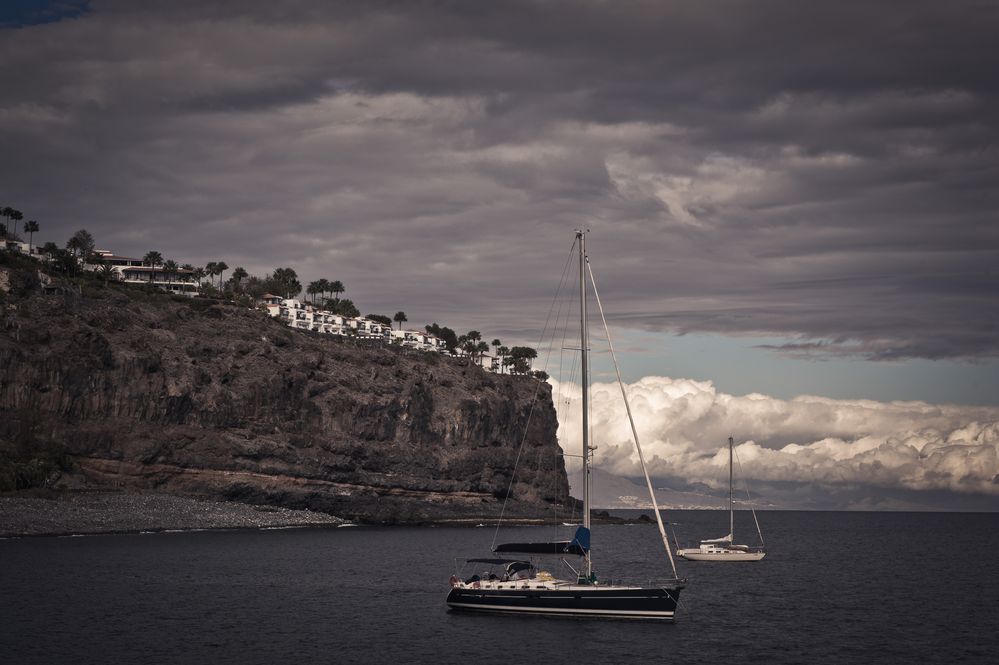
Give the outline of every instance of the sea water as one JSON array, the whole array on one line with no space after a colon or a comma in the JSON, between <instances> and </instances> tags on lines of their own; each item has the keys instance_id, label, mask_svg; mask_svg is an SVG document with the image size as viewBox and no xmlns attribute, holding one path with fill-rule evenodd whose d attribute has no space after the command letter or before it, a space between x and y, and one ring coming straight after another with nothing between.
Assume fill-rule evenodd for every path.
<instances>
[{"instance_id":1,"label":"sea water","mask_svg":"<svg viewBox=\"0 0 999 665\"><path fill-rule=\"evenodd\" d=\"M7 663L528 663L562 664L597 663L995 663L999 646L999 514L764 512L759 515L769 553L763 561L751 563L678 562L687 582L676 624L449 613L444 603L455 557L487 556L492 540L544 540L553 535L551 527L491 528L379 528L234 531L0 540L0 661ZM663 577L669 567L656 528L648 525L595 525L592 534L597 575L641 581ZM667 514L682 541L725 535L729 515L719 511L678 511ZM756 528L741 514L736 526L738 541L753 544Z\"/></svg>"}]
</instances>

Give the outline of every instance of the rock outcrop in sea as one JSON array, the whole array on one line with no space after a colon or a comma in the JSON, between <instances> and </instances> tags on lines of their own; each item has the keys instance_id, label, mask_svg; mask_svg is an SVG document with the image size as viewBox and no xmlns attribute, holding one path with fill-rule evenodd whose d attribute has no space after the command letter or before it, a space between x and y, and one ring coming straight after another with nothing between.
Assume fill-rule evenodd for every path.
<instances>
[{"instance_id":1,"label":"rock outcrop in sea","mask_svg":"<svg viewBox=\"0 0 999 665\"><path fill-rule=\"evenodd\" d=\"M530 377L495 375L466 360L291 331L261 312L232 305L85 281L81 288L43 288L32 272L0 265L6 273L0 340L0 458L7 457L6 474L23 474L37 458L47 486L59 487L154 491L321 511L353 520L390 523L478 520L497 515L509 487L508 515L540 517L571 501L549 386ZM512 487L510 482L522 440L524 445Z\"/></svg>"}]
</instances>

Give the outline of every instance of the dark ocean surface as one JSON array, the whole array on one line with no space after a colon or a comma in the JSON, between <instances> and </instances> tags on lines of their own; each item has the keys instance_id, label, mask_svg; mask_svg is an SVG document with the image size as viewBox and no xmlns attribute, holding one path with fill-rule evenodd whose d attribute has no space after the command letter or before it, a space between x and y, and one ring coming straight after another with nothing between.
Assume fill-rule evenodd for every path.
<instances>
[{"instance_id":1,"label":"dark ocean surface","mask_svg":"<svg viewBox=\"0 0 999 665\"><path fill-rule=\"evenodd\" d=\"M379 663L544 664L617 663L996 663L999 654L999 514L764 512L759 515L770 554L762 562L738 564L681 562L681 574L689 579L676 624L449 613L443 605L454 557L487 555L494 528L358 528L203 532L0 540L0 663ZM639 580L662 576L667 565L655 526L596 525L593 530L594 565L601 576ZM681 540L725 535L728 514L712 511L671 511ZM552 527L502 529L500 540L547 540ZM747 515L738 516L738 541L752 543L756 534Z\"/></svg>"}]
</instances>

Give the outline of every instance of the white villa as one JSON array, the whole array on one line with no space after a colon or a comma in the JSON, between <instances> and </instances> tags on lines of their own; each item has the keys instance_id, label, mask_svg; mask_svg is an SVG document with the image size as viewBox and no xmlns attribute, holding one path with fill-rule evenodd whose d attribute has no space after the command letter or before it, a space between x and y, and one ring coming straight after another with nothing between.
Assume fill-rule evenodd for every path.
<instances>
[{"instance_id":1,"label":"white villa","mask_svg":"<svg viewBox=\"0 0 999 665\"><path fill-rule=\"evenodd\" d=\"M396 330L389 325L363 317L347 317L321 310L302 301L267 293L255 302L258 306L267 310L270 316L281 320L293 328L326 334L378 341L413 349L446 354L448 350L444 340L423 331ZM85 269L95 271L109 265L120 282L135 284L152 284L166 291L193 297L197 295L200 285L192 270L179 268L168 271L161 266L148 266L142 259L117 255L110 251L98 249L94 253L100 261L84 264ZM39 252L39 246L9 239L0 242L0 249L24 254L43 260L49 260L48 256ZM478 357L478 364L487 370L499 373L502 369L500 358L481 353Z\"/></svg>"},{"instance_id":2,"label":"white villa","mask_svg":"<svg viewBox=\"0 0 999 665\"><path fill-rule=\"evenodd\" d=\"M266 294L257 301L261 307L265 307L270 315L283 321L292 328L340 336L349 336L361 339L376 340L388 343L396 343L406 347L427 351L446 352L446 346L443 340L424 332L393 330L391 326L363 317L348 317L324 311L297 299L287 299L271 294Z\"/></svg>"},{"instance_id":3,"label":"white villa","mask_svg":"<svg viewBox=\"0 0 999 665\"><path fill-rule=\"evenodd\" d=\"M109 251L98 249L93 253L101 259L101 263L86 264L84 268L94 271L99 270L102 264L110 265L120 281L135 284L151 284L169 292L191 296L197 295L200 284L194 276L193 271L179 268L168 271L161 266L148 266L141 259L116 255Z\"/></svg>"},{"instance_id":4,"label":"white villa","mask_svg":"<svg viewBox=\"0 0 999 665\"><path fill-rule=\"evenodd\" d=\"M0 242L0 246L10 252L16 252L30 256L39 259L45 259L44 255L41 253L38 244L30 245L29 243L12 239L5 239Z\"/></svg>"},{"instance_id":5,"label":"white villa","mask_svg":"<svg viewBox=\"0 0 999 665\"><path fill-rule=\"evenodd\" d=\"M84 264L83 269L96 272L104 265L110 265L119 281L135 284L152 284L170 292L191 296L197 295L200 284L194 276L193 271L179 268L175 270L167 271L161 266L152 267L145 264L142 259L116 255L109 251L98 249L93 254L100 258L100 262ZM41 252L39 246L20 241L7 239L0 246L8 251L21 253L47 262L50 258Z\"/></svg>"},{"instance_id":6,"label":"white villa","mask_svg":"<svg viewBox=\"0 0 999 665\"><path fill-rule=\"evenodd\" d=\"M436 351L440 353L446 353L447 349L444 340L425 332L390 329L390 334L393 341L405 347L428 351Z\"/></svg>"}]
</instances>

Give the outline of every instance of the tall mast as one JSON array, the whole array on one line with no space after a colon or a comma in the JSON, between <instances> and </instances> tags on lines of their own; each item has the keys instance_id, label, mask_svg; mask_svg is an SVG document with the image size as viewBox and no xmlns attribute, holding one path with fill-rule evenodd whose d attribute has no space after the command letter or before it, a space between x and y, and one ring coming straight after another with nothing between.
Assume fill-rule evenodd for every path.
<instances>
[{"instance_id":1,"label":"tall mast","mask_svg":"<svg viewBox=\"0 0 999 665\"><path fill-rule=\"evenodd\" d=\"M589 530L591 525L590 512L590 474L589 409L589 381L587 316L585 280L585 233L581 230L577 230L576 235L579 242L579 279L580 313L581 367L582 397L582 432L583 478L584 482L583 499L583 526ZM588 552L585 558L585 575L588 580L592 572L592 565Z\"/></svg>"},{"instance_id":2,"label":"tall mast","mask_svg":"<svg viewBox=\"0 0 999 665\"><path fill-rule=\"evenodd\" d=\"M733 438L730 436L728 440L730 452L730 486L729 497L730 519L730 538L734 544L734 527L733 486Z\"/></svg>"}]
</instances>

